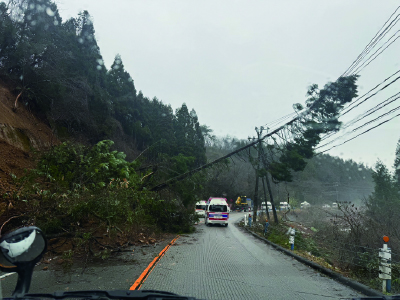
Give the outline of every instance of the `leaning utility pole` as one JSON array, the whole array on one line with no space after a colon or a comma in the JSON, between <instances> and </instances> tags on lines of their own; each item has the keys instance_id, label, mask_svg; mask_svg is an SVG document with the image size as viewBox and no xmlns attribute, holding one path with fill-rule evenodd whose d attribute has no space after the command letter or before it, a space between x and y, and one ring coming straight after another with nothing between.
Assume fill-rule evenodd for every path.
<instances>
[{"instance_id":1,"label":"leaning utility pole","mask_svg":"<svg viewBox=\"0 0 400 300\"><path fill-rule=\"evenodd\" d=\"M272 192L270 183L268 175L268 172L266 172L265 179L267 184L268 192L269 192L270 200L273 212L274 220L275 223L278 224L278 219L274 202ZM265 170L268 171L268 165L266 161L264 151L262 147L261 148L262 155L261 156L263 164ZM267 205L267 209L268 211L268 207Z\"/></svg>"},{"instance_id":2,"label":"leaning utility pole","mask_svg":"<svg viewBox=\"0 0 400 300\"><path fill-rule=\"evenodd\" d=\"M273 212L274 220L275 223L278 224L278 219L274 202L272 194L272 192L269 179L268 176L268 172L265 177L269 194L270 196L271 204Z\"/></svg>"},{"instance_id":3,"label":"leaning utility pole","mask_svg":"<svg viewBox=\"0 0 400 300\"><path fill-rule=\"evenodd\" d=\"M257 127L255 128L257 135L258 144L258 148L257 150L258 154L256 166L255 170L256 174L255 194L254 195L254 213L253 211L254 218L253 216L254 223L256 222L258 209L258 197L259 181L259 177L260 161L261 153L262 143L260 139L262 132L264 128L262 127L260 128L260 132Z\"/></svg>"},{"instance_id":4,"label":"leaning utility pole","mask_svg":"<svg viewBox=\"0 0 400 300\"><path fill-rule=\"evenodd\" d=\"M264 177L261 178L262 182L264 195L265 203L267 218L269 221L270 219L270 217L268 208L266 191L265 186L264 179L265 181Z\"/></svg>"}]
</instances>

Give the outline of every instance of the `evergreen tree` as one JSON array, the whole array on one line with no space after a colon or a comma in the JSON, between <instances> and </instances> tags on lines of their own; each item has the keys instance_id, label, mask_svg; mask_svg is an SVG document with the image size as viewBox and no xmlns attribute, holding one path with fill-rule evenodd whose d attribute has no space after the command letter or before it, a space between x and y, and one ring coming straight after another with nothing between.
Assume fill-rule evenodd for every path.
<instances>
[{"instance_id":1,"label":"evergreen tree","mask_svg":"<svg viewBox=\"0 0 400 300\"><path fill-rule=\"evenodd\" d=\"M126 71L120 55L117 54L111 67L111 68L107 73L107 79L108 86L107 84L108 91L113 98L129 97L136 98L136 91L133 80L129 73Z\"/></svg>"},{"instance_id":2,"label":"evergreen tree","mask_svg":"<svg viewBox=\"0 0 400 300\"><path fill-rule=\"evenodd\" d=\"M396 183L393 177L387 168L382 162L378 161L376 164L374 173L373 174L373 179L375 183L375 189L371 196L369 197L367 202L368 212L370 216L378 222L383 222L390 227L395 224L396 221L400 212L400 197Z\"/></svg>"},{"instance_id":3,"label":"evergreen tree","mask_svg":"<svg viewBox=\"0 0 400 300\"><path fill-rule=\"evenodd\" d=\"M353 98L357 97L357 87L356 82L359 75L354 75L346 77L340 77L337 81L326 84L322 90L315 84L310 87L307 93L309 97L306 101L306 106L310 111L301 120L301 136L298 135L293 138L294 142L289 142L284 145L283 149L278 149L281 153L278 160L272 161L267 168L274 181L292 181L292 171L303 171L307 163L305 159L313 158L314 152L314 147L320 142L322 134L326 134L330 132L335 132L340 129L341 123L338 119L339 113L346 103L351 102ZM303 109L302 104L295 104L294 107L298 110ZM269 145L272 149L277 148L273 145Z\"/></svg>"},{"instance_id":4,"label":"evergreen tree","mask_svg":"<svg viewBox=\"0 0 400 300\"><path fill-rule=\"evenodd\" d=\"M125 69L120 55L116 55L113 63L110 70L107 73L107 90L111 97L111 100L113 104L115 114L115 118L121 123L124 129L125 133L132 135L134 130L134 104L136 97L136 92L133 80L130 75Z\"/></svg>"},{"instance_id":5,"label":"evergreen tree","mask_svg":"<svg viewBox=\"0 0 400 300\"><path fill-rule=\"evenodd\" d=\"M400 192L400 138L397 144L395 155L396 155L394 164L395 172L395 176L397 184L397 188L398 188Z\"/></svg>"},{"instance_id":6,"label":"evergreen tree","mask_svg":"<svg viewBox=\"0 0 400 300\"><path fill-rule=\"evenodd\" d=\"M192 156L196 158L194 166L199 166L206 162L205 151L204 138L199 124L197 116L195 111L193 110L189 113L188 109L185 103L180 108L176 110L176 114L174 127L176 140L178 141L177 150L177 154L182 154L186 156Z\"/></svg>"},{"instance_id":7,"label":"evergreen tree","mask_svg":"<svg viewBox=\"0 0 400 300\"><path fill-rule=\"evenodd\" d=\"M0 68L3 73L9 73L10 62L15 54L17 45L17 29L13 21L10 16L7 6L3 1L0 4Z\"/></svg>"}]
</instances>

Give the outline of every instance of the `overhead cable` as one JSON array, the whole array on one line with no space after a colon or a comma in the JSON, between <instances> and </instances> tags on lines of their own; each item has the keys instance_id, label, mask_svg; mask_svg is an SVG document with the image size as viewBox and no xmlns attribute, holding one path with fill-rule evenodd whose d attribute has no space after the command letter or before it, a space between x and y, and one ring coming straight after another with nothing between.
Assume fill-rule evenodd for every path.
<instances>
[{"instance_id":1,"label":"overhead cable","mask_svg":"<svg viewBox=\"0 0 400 300\"><path fill-rule=\"evenodd\" d=\"M370 128L363 132L357 135L356 136L349 139L328 149L320 152L316 154L318 154L323 153L328 151L332 149L342 145L364 134L386 123L390 121L399 116L400 116L400 114L397 114L391 118L382 122L375 126Z\"/></svg>"},{"instance_id":2,"label":"overhead cable","mask_svg":"<svg viewBox=\"0 0 400 300\"><path fill-rule=\"evenodd\" d=\"M400 99L400 92L398 92L398 93L392 96L385 100L386 101L381 102L374 107L368 110L351 121L345 124L346 125L342 128L345 129L358 122L366 117L367 117L379 110L396 101Z\"/></svg>"},{"instance_id":3,"label":"overhead cable","mask_svg":"<svg viewBox=\"0 0 400 300\"><path fill-rule=\"evenodd\" d=\"M341 139L346 136L357 131L362 128L372 123L377 121L383 117L391 114L399 109L400 109L400 106L399 106L379 116L374 119L367 122L354 129L353 129L349 132L345 133L342 135L326 143L315 148L315 149L319 149L331 144L340 139ZM346 128L352 125L376 111L393 102L399 99L400 97L400 92L392 96L387 99L392 99L389 102L366 115L359 119L354 121L353 123L345 127ZM325 139L320 139L323 140Z\"/></svg>"},{"instance_id":4,"label":"overhead cable","mask_svg":"<svg viewBox=\"0 0 400 300\"><path fill-rule=\"evenodd\" d=\"M342 116L346 114L352 110L365 102L395 82L400 78L400 76L396 78L391 82L387 85L382 88L375 93L364 99L362 102L358 103L360 101L367 95L374 90L394 76L400 73L400 69L385 79L374 87L354 101L349 104L338 116ZM321 141L325 140L338 133L339 131L335 132L332 132L322 137ZM384 101L377 105L381 105L387 101L390 100L391 97L390 97ZM368 113L371 109L363 113L364 114ZM356 123L352 121L356 120L354 118L351 122ZM346 124L344 128L347 128ZM397 95L397 94L393 96L392 97L393 97Z\"/></svg>"},{"instance_id":5,"label":"overhead cable","mask_svg":"<svg viewBox=\"0 0 400 300\"><path fill-rule=\"evenodd\" d=\"M354 70L353 74L357 74L359 73L373 61L380 55L391 45L397 40L400 36L399 36L390 43L381 51L374 57L372 56L374 55L384 46L396 35L400 32L400 30L399 29L396 33L380 47L362 64L355 70ZM372 59L370 58L373 57ZM366 64L365 66L363 65Z\"/></svg>"},{"instance_id":6,"label":"overhead cable","mask_svg":"<svg viewBox=\"0 0 400 300\"><path fill-rule=\"evenodd\" d=\"M395 83L399 78L400 80L400 76L396 77L396 78L374 93L366 98L362 101L358 103L353 105L354 106L349 105L341 114L342 116L346 114L363 103L391 85L391 84ZM362 97L363 97L370 92L375 89L380 85L382 84L398 73L400 72L400 70L399 70L387 78L382 82L365 94L354 102L352 103L355 103L361 100Z\"/></svg>"},{"instance_id":7,"label":"overhead cable","mask_svg":"<svg viewBox=\"0 0 400 300\"><path fill-rule=\"evenodd\" d=\"M294 117L297 114L294 112L289 114L288 114L274 121L268 123L264 125L265 127L270 128L270 127L275 126L287 119Z\"/></svg>"},{"instance_id":8,"label":"overhead cable","mask_svg":"<svg viewBox=\"0 0 400 300\"><path fill-rule=\"evenodd\" d=\"M357 57L350 66L341 76L341 77L346 76L348 76L350 73L359 63L372 48L378 41L384 37L384 33L388 31L387 30L399 16L398 14L395 19L385 28L386 25L390 20L396 13L399 10L400 6L396 8L396 9L391 15L388 19L371 40L364 49ZM383 31L381 30L384 29Z\"/></svg>"}]
</instances>

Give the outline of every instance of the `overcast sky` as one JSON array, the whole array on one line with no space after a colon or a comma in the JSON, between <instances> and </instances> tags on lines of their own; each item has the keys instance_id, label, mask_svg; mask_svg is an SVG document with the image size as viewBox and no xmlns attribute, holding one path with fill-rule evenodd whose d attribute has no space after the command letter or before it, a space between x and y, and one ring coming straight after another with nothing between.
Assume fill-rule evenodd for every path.
<instances>
[{"instance_id":1,"label":"overcast sky","mask_svg":"<svg viewBox=\"0 0 400 300\"><path fill-rule=\"evenodd\" d=\"M80 10L88 10L93 19L98 43L107 67L111 66L116 54L120 54L126 70L131 74L137 90L150 98L156 97L176 109L185 102L188 107L196 110L200 123L210 126L219 137L229 135L239 138L246 138L255 134L254 128L271 122L293 112L292 103L304 103L307 87L313 83L323 85L338 78L352 63L400 4L397 0L342 0L285 1L185 0L178 1L162 0L158 1L142 0L56 0L64 22L71 17L76 17ZM393 165L395 148L400 135L400 117L399 117L327 153L373 166L378 157L389 166ZM400 38L368 66L360 72L359 95L362 95L399 69L400 63ZM348 121L400 91L400 80L347 114L342 121ZM355 124L354 128L400 105L397 101ZM335 145L379 123L376 122L329 145ZM371 54L400 28L399 21ZM393 113L380 121L394 116Z\"/></svg>"}]
</instances>

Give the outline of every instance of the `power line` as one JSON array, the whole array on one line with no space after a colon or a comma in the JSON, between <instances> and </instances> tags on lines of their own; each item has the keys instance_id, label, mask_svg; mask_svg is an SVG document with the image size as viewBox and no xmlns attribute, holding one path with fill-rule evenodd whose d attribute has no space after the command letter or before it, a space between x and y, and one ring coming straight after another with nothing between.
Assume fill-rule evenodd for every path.
<instances>
[{"instance_id":1,"label":"power line","mask_svg":"<svg viewBox=\"0 0 400 300\"><path fill-rule=\"evenodd\" d=\"M383 108L392 103L400 99L400 92L390 97L384 101L378 104L374 107L368 110L354 119L348 123L343 127L345 129L358 122L368 116Z\"/></svg>"},{"instance_id":2,"label":"power line","mask_svg":"<svg viewBox=\"0 0 400 300\"><path fill-rule=\"evenodd\" d=\"M399 79L400 79L400 76L397 77L392 81L373 94L369 96L359 103L357 104L355 104L361 100L361 99L372 91L379 87L379 86L387 81L394 76L400 72L400 70L397 71L385 79L380 83L363 95L353 102L345 109L344 109L340 115L342 116L346 114L363 103L377 94L388 87L389 86L394 83Z\"/></svg>"},{"instance_id":3,"label":"power line","mask_svg":"<svg viewBox=\"0 0 400 300\"><path fill-rule=\"evenodd\" d=\"M340 129L345 129L358 122L368 116L379 110L392 103L396 101L400 98L400 92L396 94L379 103L374 107L368 110L355 118L351 120L347 123ZM339 132L338 130L337 132L333 132L325 136L320 140L323 141L331 137ZM348 134L345 134L340 137L333 140L329 142L328 143L318 147L317 149L332 143L333 142L340 138ZM361 104L370 98L378 93L386 87L385 87L380 90L374 94L367 98L362 102L357 105L357 106ZM355 107L354 107L342 114L343 115ZM398 79L399 77L392 82L392 83ZM396 73L400 72L400 71L396 72Z\"/></svg>"},{"instance_id":4,"label":"power line","mask_svg":"<svg viewBox=\"0 0 400 300\"><path fill-rule=\"evenodd\" d=\"M388 42L398 33L400 32L400 30L398 30L393 36L380 47L361 65L353 72L353 74L357 74L363 70L366 67L379 56L391 45L397 40L400 36L395 39L381 51L373 58L371 59L372 56L377 52ZM363 68L362 66L366 63L367 63ZM369 59L369 63L368 61Z\"/></svg>"},{"instance_id":5,"label":"power line","mask_svg":"<svg viewBox=\"0 0 400 300\"><path fill-rule=\"evenodd\" d=\"M397 18L400 15L397 15L395 19L385 28L386 25L390 20L396 13L399 10L400 6L396 8L396 9L391 15L388 19L378 31L375 35L363 50L357 57L350 66L341 76L341 77L346 76L351 72L368 53L373 46L374 45L386 35L387 30L391 25ZM383 27L384 28L386 29L382 31Z\"/></svg>"},{"instance_id":6,"label":"power line","mask_svg":"<svg viewBox=\"0 0 400 300\"><path fill-rule=\"evenodd\" d=\"M391 110L390 111L383 114L374 119L369 121L358 127L354 129L353 128L353 133L354 132L374 122L382 118L383 117L393 113L394 112L400 109L400 106L397 107Z\"/></svg>"},{"instance_id":7,"label":"power line","mask_svg":"<svg viewBox=\"0 0 400 300\"><path fill-rule=\"evenodd\" d=\"M354 101L349 104L338 116L342 116L346 114L355 108L366 102L368 100L379 93L380 92L385 89L389 86L397 81L400 77L400 76L396 78L391 82L362 101L361 101L361 99L362 99L371 92L387 81L391 78L399 73L400 73L400 69L388 77L364 94ZM322 137L321 141L323 141L338 133L339 132L332 132ZM357 104L360 101L362 102ZM386 99L384 102L387 101Z\"/></svg>"},{"instance_id":8,"label":"power line","mask_svg":"<svg viewBox=\"0 0 400 300\"><path fill-rule=\"evenodd\" d=\"M353 125L363 119L377 111L392 103L396 101L400 98L400 92L388 98L382 102L381 102L374 107L359 115L355 118L351 120L342 127L341 129L346 129L352 125ZM339 132L334 132L324 136L321 140L321 141L325 140L338 133ZM336 139L332 141L332 142L338 139L336 137ZM329 144L331 143L330 141Z\"/></svg>"},{"instance_id":9,"label":"power line","mask_svg":"<svg viewBox=\"0 0 400 300\"><path fill-rule=\"evenodd\" d=\"M324 147L331 144L340 139L350 134L355 132L371 123L378 121L378 120L387 115L391 114L399 109L400 109L400 106L399 106L381 115L374 119L369 121L354 129L350 132L345 133L342 135L322 145L315 148L316 150ZM352 123L345 127L346 128L354 124L364 118L368 116L392 102L397 101L400 97L396 95L400 95L400 92L393 96L384 101L384 102L394 97L395 96L397 96L397 97L393 99L384 105L374 110L368 114L357 120L353 119L353 123Z\"/></svg>"},{"instance_id":10,"label":"power line","mask_svg":"<svg viewBox=\"0 0 400 300\"><path fill-rule=\"evenodd\" d=\"M323 100L319 98L311 104L308 108L303 110L302 112L290 114L270 123L269 126L272 124L277 124L297 113L297 116L293 118L289 121L263 136L252 142L211 162L177 176L168 180L163 183L153 187L150 191L158 191L174 183L182 180L210 166L234 155L249 148L254 146L269 137L271 137L282 130L286 129L297 121L299 121L312 111L316 104ZM393 23L400 15L397 16L386 28L385 26L400 7L400 5L382 27L386 29L381 32L381 28L363 51L341 77L355 68L359 63L369 52L375 45L380 40L385 36L394 25L390 27ZM381 89L370 96L360 103L347 110L344 114L348 112L386 88L400 78L400 76L393 81L385 86ZM343 144L387 122L392 119L389 119L367 130L353 138L346 141ZM320 153L325 152L339 145L335 146ZM276 143L275 138L274 141Z\"/></svg>"},{"instance_id":11,"label":"power line","mask_svg":"<svg viewBox=\"0 0 400 300\"><path fill-rule=\"evenodd\" d=\"M377 125L368 129L365 131L357 135L356 136L345 141L326 150L319 152L318 154L326 152L332 149L342 145L364 134L386 123L390 121L399 116L400 116L400 114L398 114L393 117L380 123Z\"/></svg>"},{"instance_id":12,"label":"power line","mask_svg":"<svg viewBox=\"0 0 400 300\"><path fill-rule=\"evenodd\" d=\"M274 121L268 123L263 126L268 128L274 126L275 126L280 123L289 118L291 118L295 116L296 115L295 111L294 113L291 113L284 116Z\"/></svg>"}]
</instances>

